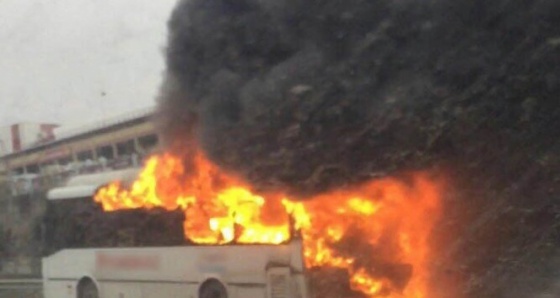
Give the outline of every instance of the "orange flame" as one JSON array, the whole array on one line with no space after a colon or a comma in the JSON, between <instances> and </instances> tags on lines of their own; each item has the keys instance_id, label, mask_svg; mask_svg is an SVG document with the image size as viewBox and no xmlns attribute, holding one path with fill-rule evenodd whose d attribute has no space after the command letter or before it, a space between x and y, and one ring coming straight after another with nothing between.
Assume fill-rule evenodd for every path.
<instances>
[{"instance_id":1,"label":"orange flame","mask_svg":"<svg viewBox=\"0 0 560 298\"><path fill-rule=\"evenodd\" d=\"M182 209L185 213L184 231L187 238L193 242L207 244L247 243L264 244L277 244L289 241L291 234L290 215L294 226L302 233L306 266L310 268L323 267L339 268L349 273L351 288L369 297L410 298L428 298L428 263L431 259L428 240L430 232L439 214L440 184L422 173L416 174L408 181L389 178L371 181L360 186L333 191L302 202L295 202L279 194L264 197L253 192L250 187L238 179L221 171L200 153L195 156L192 168L187 170L180 159L168 154L150 157L137 179L127 188L117 181L99 190L94 199L102 205L106 212L122 209L162 207L171 210Z\"/></svg>"}]
</instances>

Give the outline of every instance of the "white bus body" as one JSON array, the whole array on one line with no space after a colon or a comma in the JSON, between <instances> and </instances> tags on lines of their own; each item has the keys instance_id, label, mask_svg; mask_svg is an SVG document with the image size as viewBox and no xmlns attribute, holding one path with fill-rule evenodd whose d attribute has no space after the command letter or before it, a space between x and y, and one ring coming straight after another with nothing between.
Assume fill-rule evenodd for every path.
<instances>
[{"instance_id":1,"label":"white bus body","mask_svg":"<svg viewBox=\"0 0 560 298\"><path fill-rule=\"evenodd\" d=\"M154 247L132 248L105 248L63 249L43 258L42 263L44 298L227 298L308 298L301 240L295 239L289 243L278 245L242 245ZM66 187L52 190L47 197L52 200L91 197L99 185L77 185L76 179ZM81 179L90 183L92 179Z\"/></svg>"}]
</instances>

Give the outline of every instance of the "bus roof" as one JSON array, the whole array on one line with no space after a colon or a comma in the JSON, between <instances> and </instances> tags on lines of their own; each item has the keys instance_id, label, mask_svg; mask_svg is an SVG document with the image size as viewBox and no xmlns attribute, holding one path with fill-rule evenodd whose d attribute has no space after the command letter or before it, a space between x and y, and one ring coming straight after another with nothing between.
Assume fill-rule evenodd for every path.
<instances>
[{"instance_id":1,"label":"bus roof","mask_svg":"<svg viewBox=\"0 0 560 298\"><path fill-rule=\"evenodd\" d=\"M89 197L93 196L97 190L99 188L113 181L121 181L128 182L133 180L139 174L139 168L130 169L106 172L76 176L69 179L65 186L52 189L48 192L47 197L50 200L73 199Z\"/></svg>"},{"instance_id":2,"label":"bus roof","mask_svg":"<svg viewBox=\"0 0 560 298\"><path fill-rule=\"evenodd\" d=\"M47 197L50 200L75 199L79 198L92 197L99 188L92 185L87 186L81 186L61 187L53 189L48 192Z\"/></svg>"}]
</instances>

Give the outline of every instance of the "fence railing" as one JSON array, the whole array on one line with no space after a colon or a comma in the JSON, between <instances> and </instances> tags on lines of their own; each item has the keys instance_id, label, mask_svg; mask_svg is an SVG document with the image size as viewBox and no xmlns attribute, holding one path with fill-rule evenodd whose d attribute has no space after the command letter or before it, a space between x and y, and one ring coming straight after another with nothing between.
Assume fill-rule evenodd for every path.
<instances>
[{"instance_id":1,"label":"fence railing","mask_svg":"<svg viewBox=\"0 0 560 298\"><path fill-rule=\"evenodd\" d=\"M127 168L136 167L140 165L139 156L135 155L123 156L102 162L96 161L77 163L64 166L54 166L50 167L45 171L39 174L32 174L12 175L0 180L0 198L2 195L2 190L8 189L11 196L17 196L45 192L53 188L61 186L70 178L77 175L96 173Z\"/></svg>"}]
</instances>

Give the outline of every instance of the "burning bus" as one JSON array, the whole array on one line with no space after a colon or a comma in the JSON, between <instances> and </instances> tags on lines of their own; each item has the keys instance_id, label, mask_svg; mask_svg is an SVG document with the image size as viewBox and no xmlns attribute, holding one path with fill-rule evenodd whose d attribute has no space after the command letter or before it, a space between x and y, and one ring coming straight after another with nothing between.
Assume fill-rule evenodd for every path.
<instances>
[{"instance_id":1,"label":"burning bus","mask_svg":"<svg viewBox=\"0 0 560 298\"><path fill-rule=\"evenodd\" d=\"M436 297L433 281L447 273L473 297L535 297L545 283L556 283L557 232L560 157L556 142L560 116L558 95L559 1L470 1L466 0L410 1L337 0L323 1L231 0L179 0L168 22L168 40L165 52L166 71L158 98L157 118L164 152L148 159L144 168L128 182L120 178L98 189L99 183L82 189L62 189L51 193L52 211L81 197L91 204L90 209L79 209L80 222L68 224L55 218L73 219L73 214L50 217L48 227L70 228L76 237L59 237L66 247L50 247L44 260L45 288L49 297L77 296L177 296L177 292L195 297L354 297L417 298ZM431 173L441 166L457 184L454 196L441 200L447 183ZM442 248L439 263L429 234L437 226ZM113 224L95 225L97 214ZM301 239L293 237L293 230L299 231ZM446 218L437 224L445 208ZM462 297L446 293L442 297Z\"/></svg>"},{"instance_id":2,"label":"burning bus","mask_svg":"<svg viewBox=\"0 0 560 298\"><path fill-rule=\"evenodd\" d=\"M398 78L410 85L403 89L392 83L385 86L379 57L393 52L388 48L374 55L369 52L391 24L382 21L383 11L400 11L400 1L336 1L336 6L312 2L180 0L168 23L168 43L165 54L166 70L158 100L157 118L164 152L150 157L135 177L110 179L89 186L82 194L66 187L50 192L52 210L79 197L88 201L92 212L81 210L82 222L67 224L54 219L46 226L72 228L86 244L51 247L43 265L47 297L207 297L422 298L433 297L430 284L435 253L429 236L440 217L445 183L420 161L411 167L402 167L438 140L437 125L423 127L437 117L412 113L423 100L402 100L418 89L424 89L422 82L399 73ZM97 215L114 224L95 225ZM73 219L71 215L63 214L55 218Z\"/></svg>"},{"instance_id":3,"label":"burning bus","mask_svg":"<svg viewBox=\"0 0 560 298\"><path fill-rule=\"evenodd\" d=\"M190 297L389 297L418 298L429 297L428 286L430 260L429 233L438 217L441 186L435 178L423 173L415 173L405 177L373 180L358 186L343 188L312 197L304 201L296 201L281 193L258 193L240 179L220 169L198 151L189 167L171 154L156 155L148 159L142 170L88 175L71 179L65 187L50 190L46 222L46 239L52 239L43 262L45 297L177 297L186 294Z\"/></svg>"},{"instance_id":4,"label":"burning bus","mask_svg":"<svg viewBox=\"0 0 560 298\"><path fill-rule=\"evenodd\" d=\"M70 180L65 187L50 190L45 222L47 243L45 248L47 256L43 260L44 295L48 298L74 297L81 298L110 297L211 297L267 297L271 298L292 297L309 297L304 276L304 265L301 239L292 231L281 231L286 233L273 239L252 243L236 243L236 239L225 239L212 244L209 240L196 243L183 235L184 212L139 209L105 213L99 205L92 199L99 187L115 180L122 182L132 179L136 171L127 170L80 176ZM241 203L251 205L252 201Z\"/></svg>"}]
</instances>

